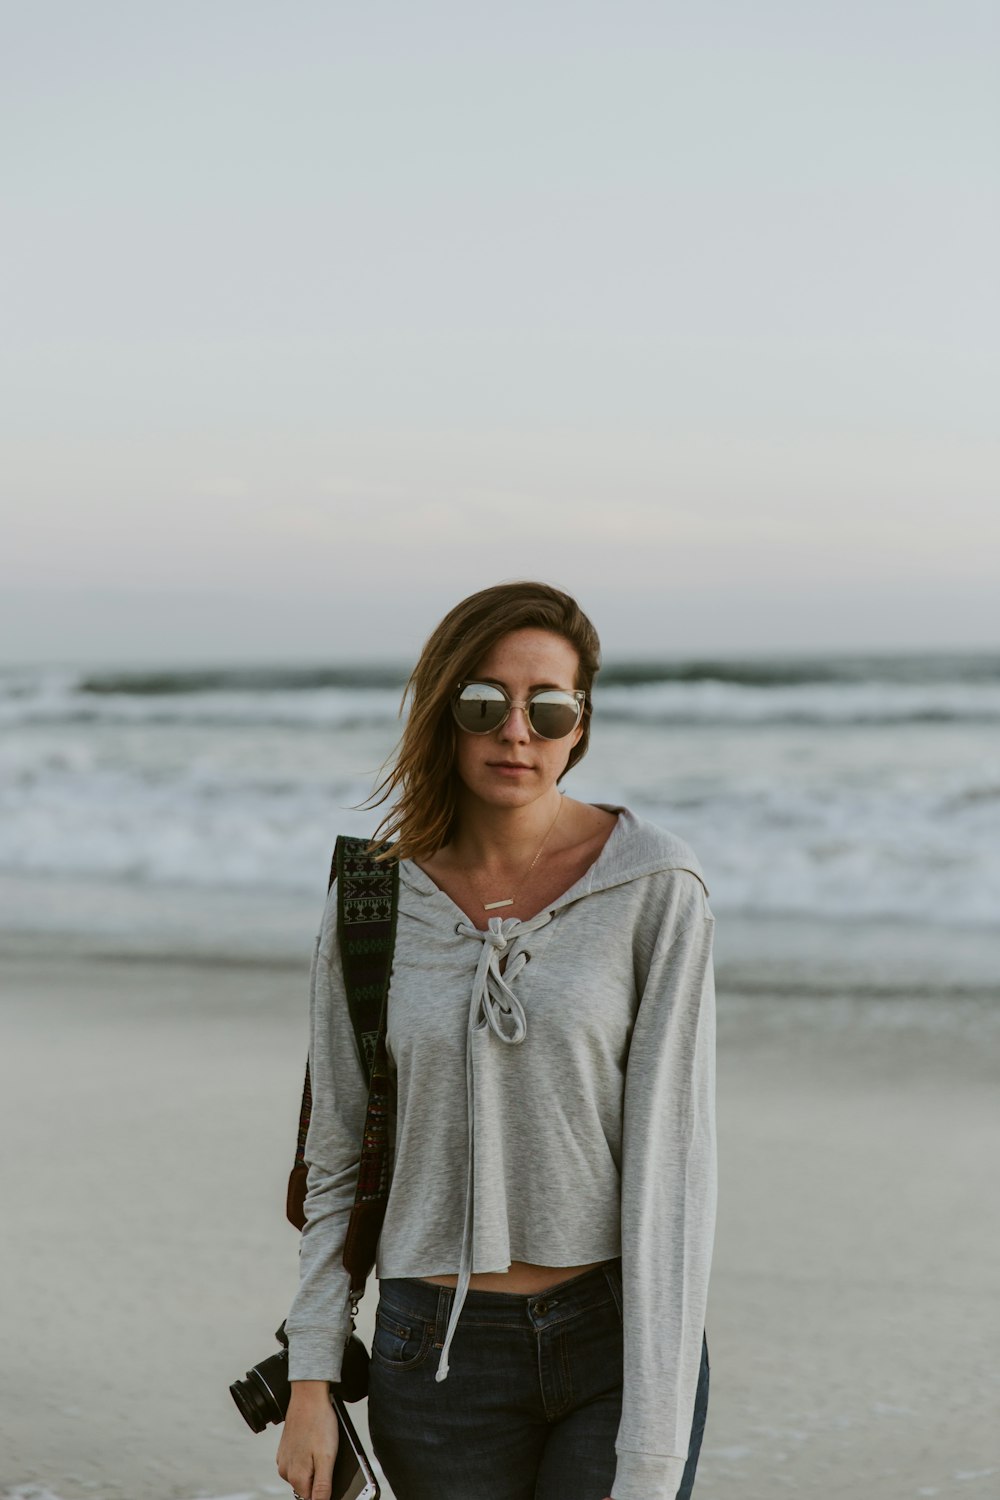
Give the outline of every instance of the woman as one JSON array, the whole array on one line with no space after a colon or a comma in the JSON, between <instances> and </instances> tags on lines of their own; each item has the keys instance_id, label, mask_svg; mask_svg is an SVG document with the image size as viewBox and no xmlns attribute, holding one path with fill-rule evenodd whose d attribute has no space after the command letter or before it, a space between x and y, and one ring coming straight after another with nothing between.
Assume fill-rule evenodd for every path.
<instances>
[{"instance_id":1,"label":"woman","mask_svg":"<svg viewBox=\"0 0 1000 1500\"><path fill-rule=\"evenodd\" d=\"M373 1448L399 1500L686 1500L693 1484L708 1396L704 1321L715 1214L713 917L696 857L683 841L617 806L583 804L560 793L559 780L586 752L600 645L592 624L568 595L540 583L493 586L458 604L430 636L410 681L411 709L394 767L375 796L393 802L377 836L392 839L400 865L399 910L386 1039L397 1090L394 1168L376 1268L380 1289L370 1371L369 1419ZM326 1382L337 1379L349 1322L349 1276L340 1259L354 1194L367 1093L352 1041L336 941L336 899L330 894L313 958L309 1182L298 1294L287 1319L292 1396L278 1453L279 1472L305 1500L327 1500L337 1430Z\"/></svg>"}]
</instances>

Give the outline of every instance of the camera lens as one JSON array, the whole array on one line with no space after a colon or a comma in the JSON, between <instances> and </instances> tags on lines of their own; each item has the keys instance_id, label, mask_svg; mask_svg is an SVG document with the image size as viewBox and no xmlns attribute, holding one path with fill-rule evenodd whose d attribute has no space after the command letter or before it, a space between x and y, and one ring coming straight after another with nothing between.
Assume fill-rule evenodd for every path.
<instances>
[{"instance_id":1,"label":"camera lens","mask_svg":"<svg viewBox=\"0 0 1000 1500\"><path fill-rule=\"evenodd\" d=\"M283 1349L247 1372L245 1380L236 1382L230 1386L230 1391L239 1410L253 1432L262 1432L269 1423L277 1424L284 1421L290 1398L287 1350Z\"/></svg>"}]
</instances>

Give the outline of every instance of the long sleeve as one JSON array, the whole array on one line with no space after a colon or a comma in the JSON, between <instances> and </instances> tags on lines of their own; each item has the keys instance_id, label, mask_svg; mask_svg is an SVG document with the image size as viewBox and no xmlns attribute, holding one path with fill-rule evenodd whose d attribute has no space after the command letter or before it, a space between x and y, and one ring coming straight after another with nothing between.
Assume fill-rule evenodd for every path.
<instances>
[{"instance_id":1,"label":"long sleeve","mask_svg":"<svg viewBox=\"0 0 1000 1500\"><path fill-rule=\"evenodd\" d=\"M678 917L664 924L651 955L630 1043L625 1086L621 1205L624 1343L623 1411L616 1443L617 1463L612 1500L674 1500L686 1462L700 1365L715 1224L717 1189L715 1110L715 995L711 953L714 922L700 883L693 878Z\"/></svg>"},{"instance_id":2,"label":"long sleeve","mask_svg":"<svg viewBox=\"0 0 1000 1500\"><path fill-rule=\"evenodd\" d=\"M305 1150L308 1171L305 1207L306 1222L301 1235L299 1258L300 1286L285 1323L289 1342L289 1379L340 1379L344 1346L350 1330L350 1276L343 1264L343 1250L355 1196L368 1092L360 1065L346 1001L335 932L335 908L331 900L314 952L310 980L310 1072L312 1088L312 1110Z\"/></svg>"}]
</instances>

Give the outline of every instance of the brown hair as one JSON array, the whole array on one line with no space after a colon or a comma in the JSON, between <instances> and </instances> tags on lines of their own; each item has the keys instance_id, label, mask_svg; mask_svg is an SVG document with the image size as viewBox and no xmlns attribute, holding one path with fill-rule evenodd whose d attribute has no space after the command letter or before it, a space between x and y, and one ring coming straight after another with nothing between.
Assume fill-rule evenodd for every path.
<instances>
[{"instance_id":1,"label":"brown hair","mask_svg":"<svg viewBox=\"0 0 1000 1500\"><path fill-rule=\"evenodd\" d=\"M576 686L587 694L580 739L571 750L563 775L584 757L589 743L592 686L600 664L600 642L594 626L570 595L539 582L519 581L489 587L463 600L448 613L428 638L404 691L400 713L410 696L410 713L391 765L365 805L377 806L395 795L395 800L374 835L373 843L394 842L384 857L429 857L452 837L457 811L457 788L454 767L457 728L450 712L450 699L457 685L499 638L517 629L538 628L563 636L576 651L579 659Z\"/></svg>"}]
</instances>

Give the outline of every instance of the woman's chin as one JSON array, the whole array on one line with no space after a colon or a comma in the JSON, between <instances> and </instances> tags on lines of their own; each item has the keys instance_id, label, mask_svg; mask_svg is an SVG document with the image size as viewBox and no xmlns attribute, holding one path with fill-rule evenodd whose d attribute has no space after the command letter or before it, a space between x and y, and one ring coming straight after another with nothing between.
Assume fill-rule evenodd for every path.
<instances>
[{"instance_id":1,"label":"woman's chin","mask_svg":"<svg viewBox=\"0 0 1000 1500\"><path fill-rule=\"evenodd\" d=\"M481 803L498 807L517 807L529 804L544 794L547 788L539 783L539 778L534 773L512 776L491 776L477 779L473 785L466 784L466 789L472 798Z\"/></svg>"}]
</instances>

